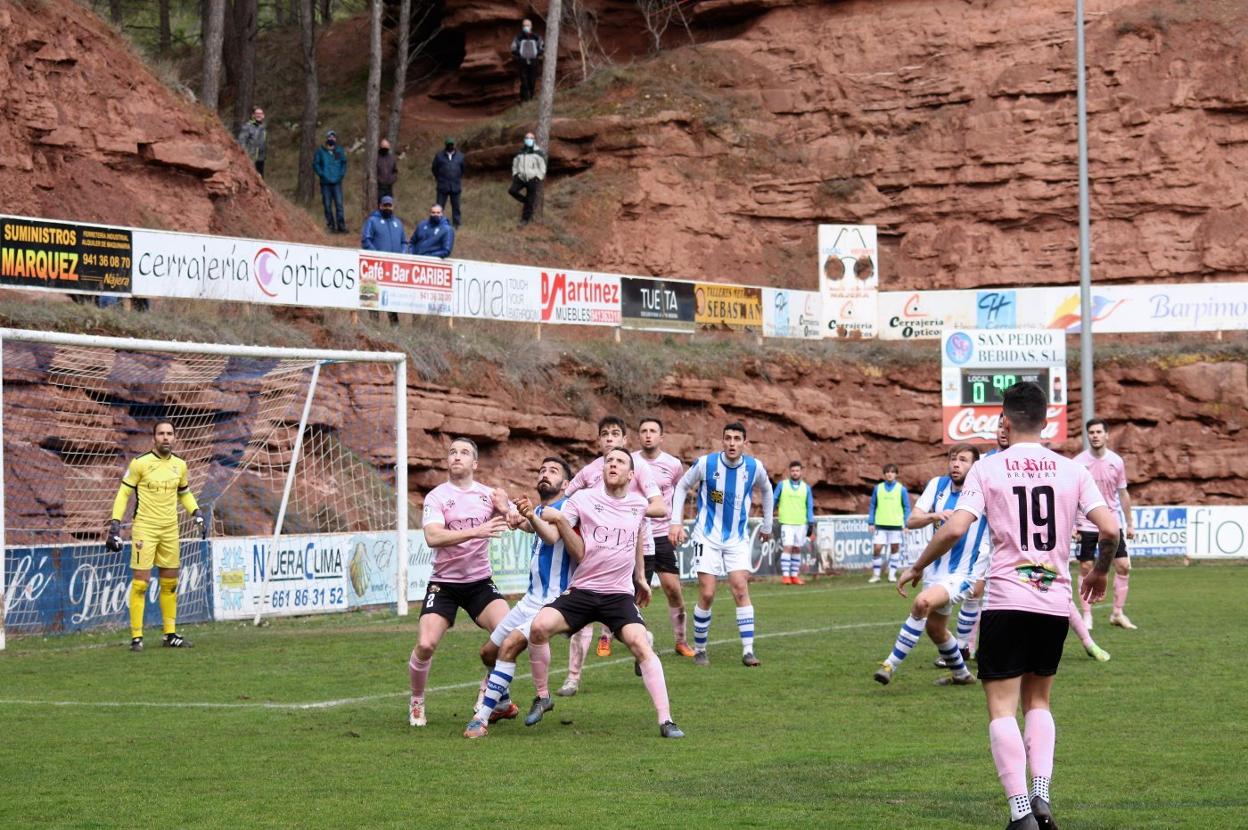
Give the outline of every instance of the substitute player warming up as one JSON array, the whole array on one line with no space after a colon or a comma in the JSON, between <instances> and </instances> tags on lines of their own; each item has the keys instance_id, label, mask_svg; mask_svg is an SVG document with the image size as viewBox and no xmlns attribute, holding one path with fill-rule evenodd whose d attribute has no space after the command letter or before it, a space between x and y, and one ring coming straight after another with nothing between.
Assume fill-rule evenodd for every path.
<instances>
[{"instance_id":1,"label":"substitute player warming up","mask_svg":"<svg viewBox=\"0 0 1248 830\"><path fill-rule=\"evenodd\" d=\"M780 481L775 488L774 497L775 518L778 523L782 550L780 558L782 584L803 585L804 581L800 578L801 552L804 545L811 539L814 526L814 513L813 490L802 478L803 468L800 460L794 460L789 463L788 477Z\"/></svg>"},{"instance_id":2,"label":"substitute player warming up","mask_svg":"<svg viewBox=\"0 0 1248 830\"><path fill-rule=\"evenodd\" d=\"M535 512L530 519L535 529L544 534L543 523L556 527L569 555L579 562L569 589L540 611L532 624L530 640L534 647L545 645L557 634L578 630L596 621L608 626L633 654L641 670L643 681L656 710L662 738L681 738L685 735L672 720L662 664L652 648L639 607L648 604L651 592L642 575L644 571L643 550L645 498L628 490L635 461L625 449L614 449L605 455L602 487L581 491L568 498L561 510L545 509L540 517ZM534 664L534 683L542 687L548 681Z\"/></svg>"},{"instance_id":3,"label":"substitute player warming up","mask_svg":"<svg viewBox=\"0 0 1248 830\"><path fill-rule=\"evenodd\" d=\"M686 535L681 519L687 492L697 491L696 515L691 541L699 584L699 599L694 609L695 665L709 666L708 643L717 578L726 575L736 606L736 619L743 652L742 661L747 668L761 665L754 653L755 617L748 587L751 554L748 521L753 491L758 489L764 514L758 536L765 541L769 538L773 520L773 492L766 470L760 461L744 453L747 438L744 424L733 422L723 427L722 451L702 456L688 470L677 485L673 501L669 537L676 548L684 543Z\"/></svg>"},{"instance_id":4,"label":"substitute player warming up","mask_svg":"<svg viewBox=\"0 0 1248 830\"><path fill-rule=\"evenodd\" d=\"M896 582L896 572L900 565L901 550L904 539L903 529L909 516L910 504L908 491L898 480L898 466L889 462L882 469L884 480L873 487L868 514L868 531L873 541L872 577L867 582L879 583L882 566L882 556L886 548L888 553L888 581Z\"/></svg>"},{"instance_id":5,"label":"substitute player warming up","mask_svg":"<svg viewBox=\"0 0 1248 830\"><path fill-rule=\"evenodd\" d=\"M1080 510L1098 528L1098 556L1095 566L1081 584L1082 594L1092 601L1101 598L1118 543L1118 524L1086 468L1039 445L1047 409L1044 391L1035 383L1024 382L1010 387L1003 395L1002 420L1010 448L976 463L965 479L955 511L934 536L915 566L923 567L949 552L977 520L987 520L993 545L978 647L978 673L988 702L990 748L1011 812L1007 830L1029 830L1056 827L1049 804L1056 731L1049 700L1067 632L1071 597L1068 542ZM1016 714L1021 700L1025 729L1020 731ZM1030 767L1032 786L1029 797L1026 776Z\"/></svg>"},{"instance_id":6,"label":"substitute player warming up","mask_svg":"<svg viewBox=\"0 0 1248 830\"><path fill-rule=\"evenodd\" d=\"M206 525L189 486L186 462L172 451L176 438L173 423L159 420L153 427L153 449L131 461L115 498L106 539L106 548L114 553L122 550L121 524L132 493L137 500L131 531L131 566L133 574L130 592L131 651L143 651L143 621L147 593L153 565L159 569L159 598L164 636L162 646L187 649L193 644L176 633L176 597L180 560L180 545L177 517L178 502L191 517L200 539L206 538Z\"/></svg>"}]
</instances>

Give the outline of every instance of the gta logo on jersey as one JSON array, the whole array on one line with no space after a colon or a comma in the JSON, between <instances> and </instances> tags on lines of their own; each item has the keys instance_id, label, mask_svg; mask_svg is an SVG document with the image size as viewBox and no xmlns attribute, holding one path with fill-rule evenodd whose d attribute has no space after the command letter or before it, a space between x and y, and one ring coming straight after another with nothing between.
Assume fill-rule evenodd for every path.
<instances>
[{"instance_id":1,"label":"gta logo on jersey","mask_svg":"<svg viewBox=\"0 0 1248 830\"><path fill-rule=\"evenodd\" d=\"M724 492L719 490L712 489L710 492L710 500L716 504L724 504Z\"/></svg>"},{"instance_id":2,"label":"gta logo on jersey","mask_svg":"<svg viewBox=\"0 0 1248 830\"><path fill-rule=\"evenodd\" d=\"M1019 576L1019 581L1030 585L1037 590L1043 593L1049 591L1057 576L1057 572L1049 566L1036 563L1027 563L1014 568Z\"/></svg>"}]
</instances>

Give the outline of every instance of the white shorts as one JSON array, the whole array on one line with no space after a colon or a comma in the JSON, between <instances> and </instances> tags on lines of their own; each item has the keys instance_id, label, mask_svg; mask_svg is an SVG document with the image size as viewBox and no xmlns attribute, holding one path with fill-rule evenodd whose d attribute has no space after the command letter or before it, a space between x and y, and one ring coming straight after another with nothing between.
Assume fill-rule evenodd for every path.
<instances>
[{"instance_id":1,"label":"white shorts","mask_svg":"<svg viewBox=\"0 0 1248 830\"><path fill-rule=\"evenodd\" d=\"M800 547L804 546L807 540L807 525L788 525L782 524L780 527L781 547Z\"/></svg>"},{"instance_id":2,"label":"white shorts","mask_svg":"<svg viewBox=\"0 0 1248 830\"><path fill-rule=\"evenodd\" d=\"M694 570L698 573L702 573L718 576L724 576L733 571L749 571L751 563L751 548L749 540L743 540L738 543L728 545L709 541L695 533L691 541L694 554Z\"/></svg>"},{"instance_id":3,"label":"white shorts","mask_svg":"<svg viewBox=\"0 0 1248 830\"><path fill-rule=\"evenodd\" d=\"M490 641L496 646L500 647L508 635L515 630L521 630L527 642L530 635L531 624L544 605L527 593L508 613L490 634Z\"/></svg>"},{"instance_id":4,"label":"white shorts","mask_svg":"<svg viewBox=\"0 0 1248 830\"><path fill-rule=\"evenodd\" d=\"M873 545L901 545L903 541L903 532L900 530L888 530L878 529L874 532L873 541Z\"/></svg>"},{"instance_id":5,"label":"white shorts","mask_svg":"<svg viewBox=\"0 0 1248 830\"><path fill-rule=\"evenodd\" d=\"M933 612L947 617L952 615L954 605L960 603L974 592L975 580L969 577L961 576L953 576L934 580L924 580L923 589L939 586L944 588L949 596L949 601L941 608L932 609Z\"/></svg>"}]
</instances>

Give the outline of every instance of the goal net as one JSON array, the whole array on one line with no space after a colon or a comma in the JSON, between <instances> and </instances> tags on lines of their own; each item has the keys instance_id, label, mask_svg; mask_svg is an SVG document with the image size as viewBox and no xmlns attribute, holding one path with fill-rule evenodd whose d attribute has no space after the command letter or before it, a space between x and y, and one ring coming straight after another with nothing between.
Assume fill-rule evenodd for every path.
<instances>
[{"instance_id":1,"label":"goal net","mask_svg":"<svg viewBox=\"0 0 1248 830\"><path fill-rule=\"evenodd\" d=\"M152 429L159 420L171 421L176 431L174 452L187 462L191 489L209 522L209 540L201 540L179 508L180 556L178 622L337 611L359 606L389 604L406 614L406 474L405 362L402 354L223 346L0 330L2 370L2 527L0 647L4 636L127 625L132 499L123 524L124 550L110 553L103 544L107 521L128 461L152 448ZM153 578L145 625L159 626L158 582Z\"/></svg>"}]
</instances>

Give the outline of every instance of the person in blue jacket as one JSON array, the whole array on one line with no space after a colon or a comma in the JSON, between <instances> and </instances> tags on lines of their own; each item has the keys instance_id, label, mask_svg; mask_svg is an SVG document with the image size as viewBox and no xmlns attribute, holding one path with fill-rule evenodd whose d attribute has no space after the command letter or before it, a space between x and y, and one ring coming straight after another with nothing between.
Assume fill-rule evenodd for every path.
<instances>
[{"instance_id":1,"label":"person in blue jacket","mask_svg":"<svg viewBox=\"0 0 1248 830\"><path fill-rule=\"evenodd\" d=\"M394 214L394 199L390 196L383 196L379 201L378 208L367 217L362 228L360 247L365 250L393 253L403 253L406 240L405 228L401 219Z\"/></svg>"},{"instance_id":2,"label":"person in blue jacket","mask_svg":"<svg viewBox=\"0 0 1248 830\"><path fill-rule=\"evenodd\" d=\"M335 130L327 130L325 143L317 151L313 160L313 169L320 182L323 207L327 230L332 233L346 233L343 209L343 192L342 183L345 176L347 161L346 154L338 144Z\"/></svg>"},{"instance_id":3,"label":"person in blue jacket","mask_svg":"<svg viewBox=\"0 0 1248 830\"><path fill-rule=\"evenodd\" d=\"M442 207L436 204L431 207L429 218L419 223L411 237L409 252L416 255L446 258L452 254L455 232L452 226L444 219Z\"/></svg>"}]
</instances>

